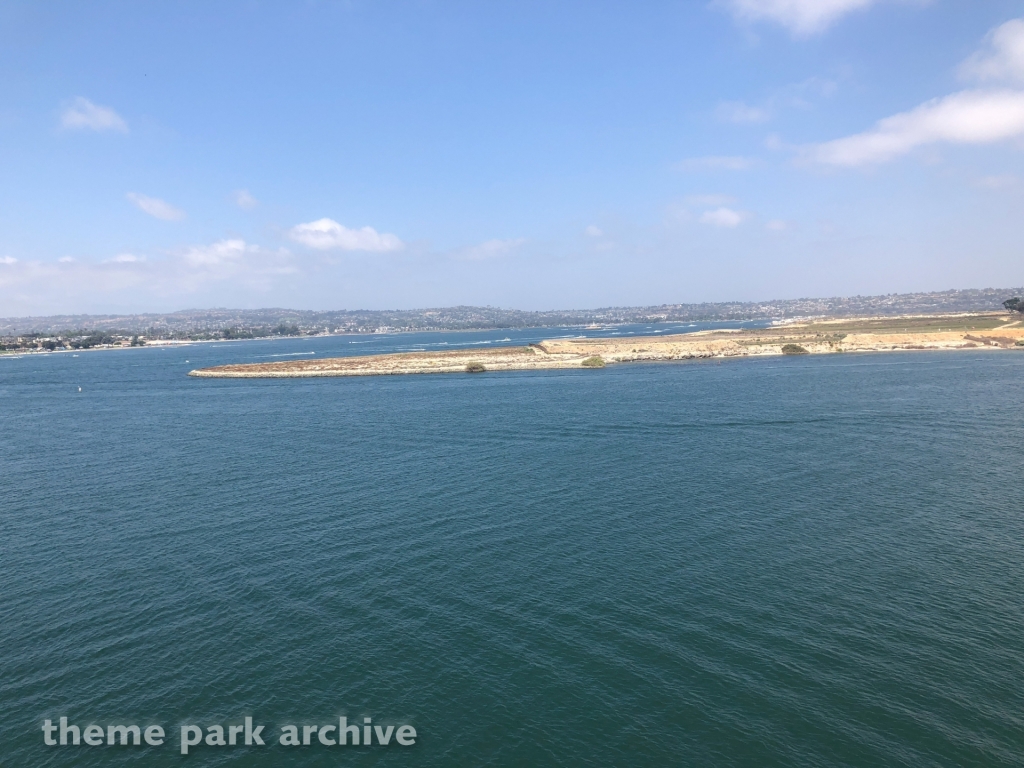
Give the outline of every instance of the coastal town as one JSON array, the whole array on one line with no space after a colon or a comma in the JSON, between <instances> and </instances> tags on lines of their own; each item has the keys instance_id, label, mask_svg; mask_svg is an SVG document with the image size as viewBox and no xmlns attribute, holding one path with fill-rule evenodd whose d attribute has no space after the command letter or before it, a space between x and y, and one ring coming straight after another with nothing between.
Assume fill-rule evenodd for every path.
<instances>
[{"instance_id":1,"label":"coastal town","mask_svg":"<svg viewBox=\"0 0 1024 768\"><path fill-rule=\"evenodd\" d=\"M1006 304L1024 293L1024 288L1008 289L953 290L940 292L754 302L729 302L609 308L590 310L524 311L484 307L458 307L416 310L344 310L324 312L275 309L243 310L188 310L165 314L109 315L75 315L0 319L0 354L131 347L160 344L329 335L557 327L577 327L645 323L768 320L776 322L833 318L952 315L1012 309Z\"/></svg>"}]
</instances>

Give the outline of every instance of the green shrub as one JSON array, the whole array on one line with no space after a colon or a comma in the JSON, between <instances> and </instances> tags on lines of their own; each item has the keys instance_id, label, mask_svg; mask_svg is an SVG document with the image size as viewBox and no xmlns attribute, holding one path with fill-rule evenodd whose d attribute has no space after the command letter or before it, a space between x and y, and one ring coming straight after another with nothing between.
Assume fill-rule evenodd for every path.
<instances>
[{"instance_id":1,"label":"green shrub","mask_svg":"<svg viewBox=\"0 0 1024 768\"><path fill-rule=\"evenodd\" d=\"M581 362L582 367L591 368L603 368L606 364L602 357L598 356L592 356L585 359Z\"/></svg>"},{"instance_id":2,"label":"green shrub","mask_svg":"<svg viewBox=\"0 0 1024 768\"><path fill-rule=\"evenodd\" d=\"M804 347L794 344L786 344L782 346L781 351L783 355L804 355L809 353Z\"/></svg>"},{"instance_id":3,"label":"green shrub","mask_svg":"<svg viewBox=\"0 0 1024 768\"><path fill-rule=\"evenodd\" d=\"M1016 346L1019 346L1024 347L1024 339L1020 340L1017 340L1015 343Z\"/></svg>"},{"instance_id":4,"label":"green shrub","mask_svg":"<svg viewBox=\"0 0 1024 768\"><path fill-rule=\"evenodd\" d=\"M484 365L478 362L469 363L466 367L466 372L471 373L481 373L487 371Z\"/></svg>"}]
</instances>

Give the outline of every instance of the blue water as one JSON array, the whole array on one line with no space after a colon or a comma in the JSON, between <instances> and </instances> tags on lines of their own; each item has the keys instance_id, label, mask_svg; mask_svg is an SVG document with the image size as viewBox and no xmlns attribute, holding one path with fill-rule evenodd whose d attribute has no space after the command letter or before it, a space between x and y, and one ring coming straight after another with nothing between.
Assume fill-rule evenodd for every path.
<instances>
[{"instance_id":1,"label":"blue water","mask_svg":"<svg viewBox=\"0 0 1024 768\"><path fill-rule=\"evenodd\" d=\"M215 364L480 342L519 343L560 334L546 331L297 339L0 358L0 766L634 765L639 766L1007 766L1024 764L1024 352L902 353L617 366L594 370L336 379L212 380L187 378L188 369ZM286 747L275 744L280 725L338 721L414 725L415 746ZM42 721L65 716L77 724L162 724L168 735L165 746L44 747ZM246 715L265 725L266 747L194 747L186 758L178 754L178 726L240 723Z\"/></svg>"}]
</instances>

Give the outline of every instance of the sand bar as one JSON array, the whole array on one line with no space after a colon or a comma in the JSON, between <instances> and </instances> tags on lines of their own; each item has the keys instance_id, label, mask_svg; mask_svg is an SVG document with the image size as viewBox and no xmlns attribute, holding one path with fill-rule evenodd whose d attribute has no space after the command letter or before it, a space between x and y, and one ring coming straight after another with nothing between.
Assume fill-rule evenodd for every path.
<instances>
[{"instance_id":1,"label":"sand bar","mask_svg":"<svg viewBox=\"0 0 1024 768\"><path fill-rule=\"evenodd\" d=\"M823 354L925 350L1024 350L1024 324L1019 315L994 314L972 315L844 319L784 324L762 329L705 331L674 335L557 339L530 345L484 349L401 353L218 366L190 371L189 376L217 378L278 378L466 372L469 367L482 367L487 371L530 370L590 367L598 357L603 364L781 355L789 353Z\"/></svg>"}]
</instances>

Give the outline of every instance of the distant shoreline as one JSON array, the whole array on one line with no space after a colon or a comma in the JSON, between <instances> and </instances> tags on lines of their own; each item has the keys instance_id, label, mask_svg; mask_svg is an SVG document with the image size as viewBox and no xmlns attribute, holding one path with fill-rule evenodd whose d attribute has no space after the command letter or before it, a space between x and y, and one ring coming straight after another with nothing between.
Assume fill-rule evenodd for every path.
<instances>
[{"instance_id":1,"label":"distant shoreline","mask_svg":"<svg viewBox=\"0 0 1024 768\"><path fill-rule=\"evenodd\" d=\"M0 350L0 360L4 357L43 354L78 353L119 350L187 346L195 344L255 342L264 341L307 340L353 336L376 337L387 337L427 333L476 333L525 331L548 327L587 330L594 330L593 324L568 324L551 326L437 329L423 330L395 330L367 333L350 332L326 333L292 336L269 335L249 338L213 339L162 339L148 340L135 346L122 344L98 345L86 348L64 348L52 350L38 349ZM767 317L754 319L710 321L692 321L707 323L736 323L779 322ZM654 325L680 323L684 321L653 321L649 323L610 323L599 326L601 328L614 328L626 325L643 324Z\"/></svg>"},{"instance_id":2,"label":"distant shoreline","mask_svg":"<svg viewBox=\"0 0 1024 768\"><path fill-rule=\"evenodd\" d=\"M191 340L163 339L149 340L135 346L119 344L113 345L97 345L92 347L76 349L72 348L64 348L51 350L39 349L0 350L0 358L14 356L63 354L72 353L76 354L93 352L188 346L198 344L242 343L264 341L305 340L351 336L393 336L420 333L460 333L519 330L525 330L520 328L488 328L486 329L463 329L441 330L408 330L366 333L349 332L295 336L282 336L276 335L230 339L195 339ZM568 328L577 327L582 328L586 326L563 326Z\"/></svg>"},{"instance_id":3,"label":"distant shoreline","mask_svg":"<svg viewBox=\"0 0 1024 768\"><path fill-rule=\"evenodd\" d=\"M546 340L536 344L485 349L414 352L229 365L193 370L188 375L201 378L289 378L532 370L573 368L582 369L632 362L639 362L861 352L983 349L1024 351L1024 318L1008 313L967 314L925 315L901 317L835 318L808 323L787 323L759 329L723 329L664 336L637 336Z\"/></svg>"},{"instance_id":4,"label":"distant shoreline","mask_svg":"<svg viewBox=\"0 0 1024 768\"><path fill-rule=\"evenodd\" d=\"M126 337L166 338L177 337L198 342L197 336L220 338L252 333L259 336L294 335L317 335L324 332L339 333L479 331L569 326L610 325L664 322L711 322L828 317L854 317L999 311L1006 300L1024 295L1024 286L950 290L882 295L654 304L637 306L607 306L589 309L525 310L466 305L412 309L303 310L282 308L239 309L219 308L124 314L69 314L0 318L0 340L18 337L86 334L98 332Z\"/></svg>"}]
</instances>

